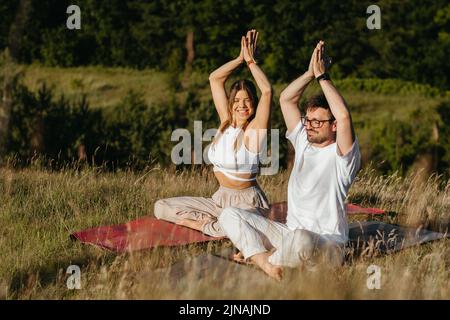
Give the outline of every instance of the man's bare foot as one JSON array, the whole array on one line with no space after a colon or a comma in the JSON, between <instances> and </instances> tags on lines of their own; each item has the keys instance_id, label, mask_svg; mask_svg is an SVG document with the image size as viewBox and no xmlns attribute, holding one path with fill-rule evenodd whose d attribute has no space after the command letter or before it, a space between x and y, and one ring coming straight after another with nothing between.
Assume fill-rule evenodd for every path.
<instances>
[{"instance_id":1,"label":"man's bare foot","mask_svg":"<svg viewBox=\"0 0 450 320\"><path fill-rule=\"evenodd\" d=\"M273 265L269 262L268 258L273 253L269 252L266 252L262 253L256 254L251 257L251 260L258 266L267 274L271 277L278 281L281 281L283 276L283 271L282 267Z\"/></svg>"}]
</instances>

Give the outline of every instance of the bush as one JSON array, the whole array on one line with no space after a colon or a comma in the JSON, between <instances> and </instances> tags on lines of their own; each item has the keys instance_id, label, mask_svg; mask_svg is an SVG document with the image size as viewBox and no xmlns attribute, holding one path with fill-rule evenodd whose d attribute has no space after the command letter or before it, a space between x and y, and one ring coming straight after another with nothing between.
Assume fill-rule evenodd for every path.
<instances>
[{"instance_id":1,"label":"bush","mask_svg":"<svg viewBox=\"0 0 450 320\"><path fill-rule=\"evenodd\" d=\"M63 95L56 101L53 92L43 83L37 93L30 92L24 85L19 83L13 90L13 101L10 119L10 128L7 140L7 153L25 161L37 154L45 155L51 159L56 159L61 161L74 160L78 158L79 147L83 146L89 154L99 142L98 138L101 125L101 117L99 112L90 110L85 96L81 97L79 101L69 102Z\"/></svg>"},{"instance_id":2,"label":"bush","mask_svg":"<svg viewBox=\"0 0 450 320\"><path fill-rule=\"evenodd\" d=\"M389 116L384 117L374 124L370 129L370 137L371 145L369 152L371 156L370 160L377 165L377 169L382 173L387 174L391 174L397 171L405 173L420 156L428 154L436 158L435 168L439 173L448 174L448 170L450 163L450 140L448 139L449 133L447 127L443 125L449 116L450 110L448 103L443 103L437 107L437 112L430 112L424 113L419 109L414 110L406 120L402 120L394 119ZM437 130L437 133L432 131Z\"/></svg>"},{"instance_id":3,"label":"bush","mask_svg":"<svg viewBox=\"0 0 450 320\"><path fill-rule=\"evenodd\" d=\"M170 157L170 135L176 122L175 113L173 108L164 108L157 106L147 106L141 95L134 92L129 92L119 105L104 111L103 116L105 123L105 139L104 143L105 153L105 159L119 166L130 166L141 168L151 162L169 163Z\"/></svg>"}]
</instances>

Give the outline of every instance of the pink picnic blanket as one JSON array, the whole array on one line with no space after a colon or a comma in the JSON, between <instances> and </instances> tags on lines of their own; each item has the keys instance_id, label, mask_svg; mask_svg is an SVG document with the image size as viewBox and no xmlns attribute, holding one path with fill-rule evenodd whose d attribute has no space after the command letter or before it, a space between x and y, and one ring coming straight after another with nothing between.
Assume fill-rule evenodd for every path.
<instances>
[{"instance_id":1,"label":"pink picnic blanket","mask_svg":"<svg viewBox=\"0 0 450 320\"><path fill-rule=\"evenodd\" d=\"M151 248L159 246L177 246L223 239L208 236L198 231L181 226L151 217L144 217L122 224L107 226L102 226L72 233L71 237L84 243L90 244L116 252L127 252ZM284 222L286 217L287 209L287 202L273 203L267 218L277 221ZM364 208L350 203L347 207L347 214L361 214L377 215L384 214L385 211L374 208Z\"/></svg>"}]
</instances>

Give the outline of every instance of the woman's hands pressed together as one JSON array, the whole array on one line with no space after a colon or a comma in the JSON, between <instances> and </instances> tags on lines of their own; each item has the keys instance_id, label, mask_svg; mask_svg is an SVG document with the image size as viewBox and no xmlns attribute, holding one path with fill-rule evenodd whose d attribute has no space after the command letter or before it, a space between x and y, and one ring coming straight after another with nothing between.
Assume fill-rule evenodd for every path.
<instances>
[{"instance_id":1,"label":"woman's hands pressed together","mask_svg":"<svg viewBox=\"0 0 450 320\"><path fill-rule=\"evenodd\" d=\"M257 46L257 41L259 33L254 29L252 29L247 32L246 36L242 36L241 41L241 50L240 57L248 64L252 62L256 62L254 57L255 57L256 50Z\"/></svg>"}]
</instances>

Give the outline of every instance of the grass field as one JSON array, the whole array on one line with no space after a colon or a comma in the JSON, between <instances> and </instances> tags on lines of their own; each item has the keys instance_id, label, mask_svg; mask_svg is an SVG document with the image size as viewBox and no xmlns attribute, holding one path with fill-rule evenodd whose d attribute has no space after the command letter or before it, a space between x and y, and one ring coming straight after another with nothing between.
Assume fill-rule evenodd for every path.
<instances>
[{"instance_id":1,"label":"grass field","mask_svg":"<svg viewBox=\"0 0 450 320\"><path fill-rule=\"evenodd\" d=\"M117 68L88 67L70 68L58 68L46 67L38 65L23 66L25 73L25 84L35 92L44 80L53 89L57 95L64 93L70 99L79 97L82 94L87 94L91 106L97 108L102 108L118 104L125 95L131 90L144 94L145 101L149 104L156 103L166 103L169 90L168 74L151 70L138 71L133 69Z\"/></svg>"},{"instance_id":2,"label":"grass field","mask_svg":"<svg viewBox=\"0 0 450 320\"><path fill-rule=\"evenodd\" d=\"M445 299L450 299L450 244L448 240L440 240L390 255L366 255L356 256L338 271L322 267L315 271L295 269L287 270L285 279L280 283L273 282L260 271L251 272L252 281L248 281L250 267L241 267L241 272L222 273L212 268L202 278L194 267L186 278L173 280L165 268L178 261L231 246L228 241L170 249L158 249L119 255L71 241L68 236L72 232L95 226L121 223L142 216L153 214L153 204L157 199L179 195L209 196L217 189L217 183L209 170L176 172L169 168L154 167L143 173L125 172L107 173L98 168L73 169L69 168L59 172L51 172L32 167L16 171L12 168L0 168L0 249L1 253L0 274L0 298L7 299L246 299ZM421 184L412 176L402 178L395 175L382 177L376 175L369 169L364 169L350 190L349 200L355 203L379 207L398 214L392 218L386 218L387 222L444 231L448 228L450 217L450 183L431 176L427 184ZM258 180L272 202L286 200L288 172L282 172L274 176L263 176ZM66 268L73 263L81 267L82 290L68 290L66 286ZM367 267L376 263L381 269L381 290L367 290ZM365 215L351 219L366 220Z\"/></svg>"}]
</instances>

